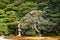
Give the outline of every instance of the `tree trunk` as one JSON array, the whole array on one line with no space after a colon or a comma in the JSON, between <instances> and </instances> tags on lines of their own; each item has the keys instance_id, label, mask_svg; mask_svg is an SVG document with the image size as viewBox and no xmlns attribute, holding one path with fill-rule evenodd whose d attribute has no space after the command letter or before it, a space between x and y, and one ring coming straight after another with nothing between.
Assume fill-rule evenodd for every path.
<instances>
[{"instance_id":1,"label":"tree trunk","mask_svg":"<svg viewBox=\"0 0 60 40\"><path fill-rule=\"evenodd\" d=\"M34 24L34 28L36 31L37 33L38 31L39 36L42 36L40 30L37 29L36 24L35 22Z\"/></svg>"},{"instance_id":2,"label":"tree trunk","mask_svg":"<svg viewBox=\"0 0 60 40\"><path fill-rule=\"evenodd\" d=\"M18 36L22 36L21 33L21 29L19 23L18 25Z\"/></svg>"}]
</instances>

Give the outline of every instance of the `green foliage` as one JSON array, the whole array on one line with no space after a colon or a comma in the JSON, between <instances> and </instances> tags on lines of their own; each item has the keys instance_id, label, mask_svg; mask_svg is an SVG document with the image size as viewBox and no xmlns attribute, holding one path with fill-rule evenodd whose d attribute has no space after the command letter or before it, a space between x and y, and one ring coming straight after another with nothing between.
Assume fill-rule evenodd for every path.
<instances>
[{"instance_id":1,"label":"green foliage","mask_svg":"<svg viewBox=\"0 0 60 40\"><path fill-rule=\"evenodd\" d=\"M53 0L54 3L60 3L60 0Z\"/></svg>"},{"instance_id":2,"label":"green foliage","mask_svg":"<svg viewBox=\"0 0 60 40\"><path fill-rule=\"evenodd\" d=\"M2 15L6 12L5 11L0 9L0 15Z\"/></svg>"},{"instance_id":3,"label":"green foliage","mask_svg":"<svg viewBox=\"0 0 60 40\"><path fill-rule=\"evenodd\" d=\"M9 32L7 27L4 23L0 23L0 31L5 32L3 33L8 34Z\"/></svg>"},{"instance_id":4,"label":"green foliage","mask_svg":"<svg viewBox=\"0 0 60 40\"><path fill-rule=\"evenodd\" d=\"M38 34L33 30L29 30L31 31L26 31L25 34L27 36L36 36Z\"/></svg>"},{"instance_id":5,"label":"green foliage","mask_svg":"<svg viewBox=\"0 0 60 40\"><path fill-rule=\"evenodd\" d=\"M33 2L26 2L26 3L21 4L20 9L19 9L20 11L18 13L20 13L18 14L21 18L23 16L32 10L35 10L38 9L37 7L39 6L36 3L33 3ZM29 3L27 4L27 3ZM19 14L20 14L20 15Z\"/></svg>"},{"instance_id":6,"label":"green foliage","mask_svg":"<svg viewBox=\"0 0 60 40\"><path fill-rule=\"evenodd\" d=\"M0 9L0 27L2 32L3 31L5 33L5 35L10 33L8 28L8 25L11 25L11 27L13 27L12 24L15 25L18 23L19 18L17 17L17 12L14 11L8 11L5 13L5 11ZM10 30L13 30L13 29L10 29ZM15 28L14 28L15 29Z\"/></svg>"},{"instance_id":7,"label":"green foliage","mask_svg":"<svg viewBox=\"0 0 60 40\"><path fill-rule=\"evenodd\" d=\"M40 20L43 23L40 25L40 24L37 24L38 27L37 27L40 31L41 27L46 31L44 31L45 33L43 33L43 35L50 35L51 32L51 35L60 35L60 25L59 24L60 24L60 0L0 0L0 30L3 34L14 34L15 35L13 32L15 32L17 29L15 30L15 28L14 28L16 26L17 27L18 23L21 20L22 17L24 17L26 14L29 13L30 11L32 11L32 10L42 10L42 11L46 11L42 14L42 17L47 21L48 20L48 22L47 23L45 21L42 21ZM24 32L26 32L26 33L24 33L24 35L27 35L27 36L30 35L31 36L33 35L33 36L36 36L38 34L34 30L29 30L29 29L31 29L31 27L23 27L24 30L26 30ZM9 30L8 27L12 27ZM39 14L37 14L35 16L38 15L39 16ZM24 26L25 24L22 24ZM28 26L31 25L30 24ZM41 25L43 25L42 27ZM59 31L57 32L57 31ZM41 15L40 15L41 16ZM28 16L27 16L28 17ZM27 31L28 30L28 31ZM29 33L28 33L29 32Z\"/></svg>"},{"instance_id":8,"label":"green foliage","mask_svg":"<svg viewBox=\"0 0 60 40\"><path fill-rule=\"evenodd\" d=\"M0 9L4 9L6 6L7 5L2 2L0 2Z\"/></svg>"}]
</instances>

